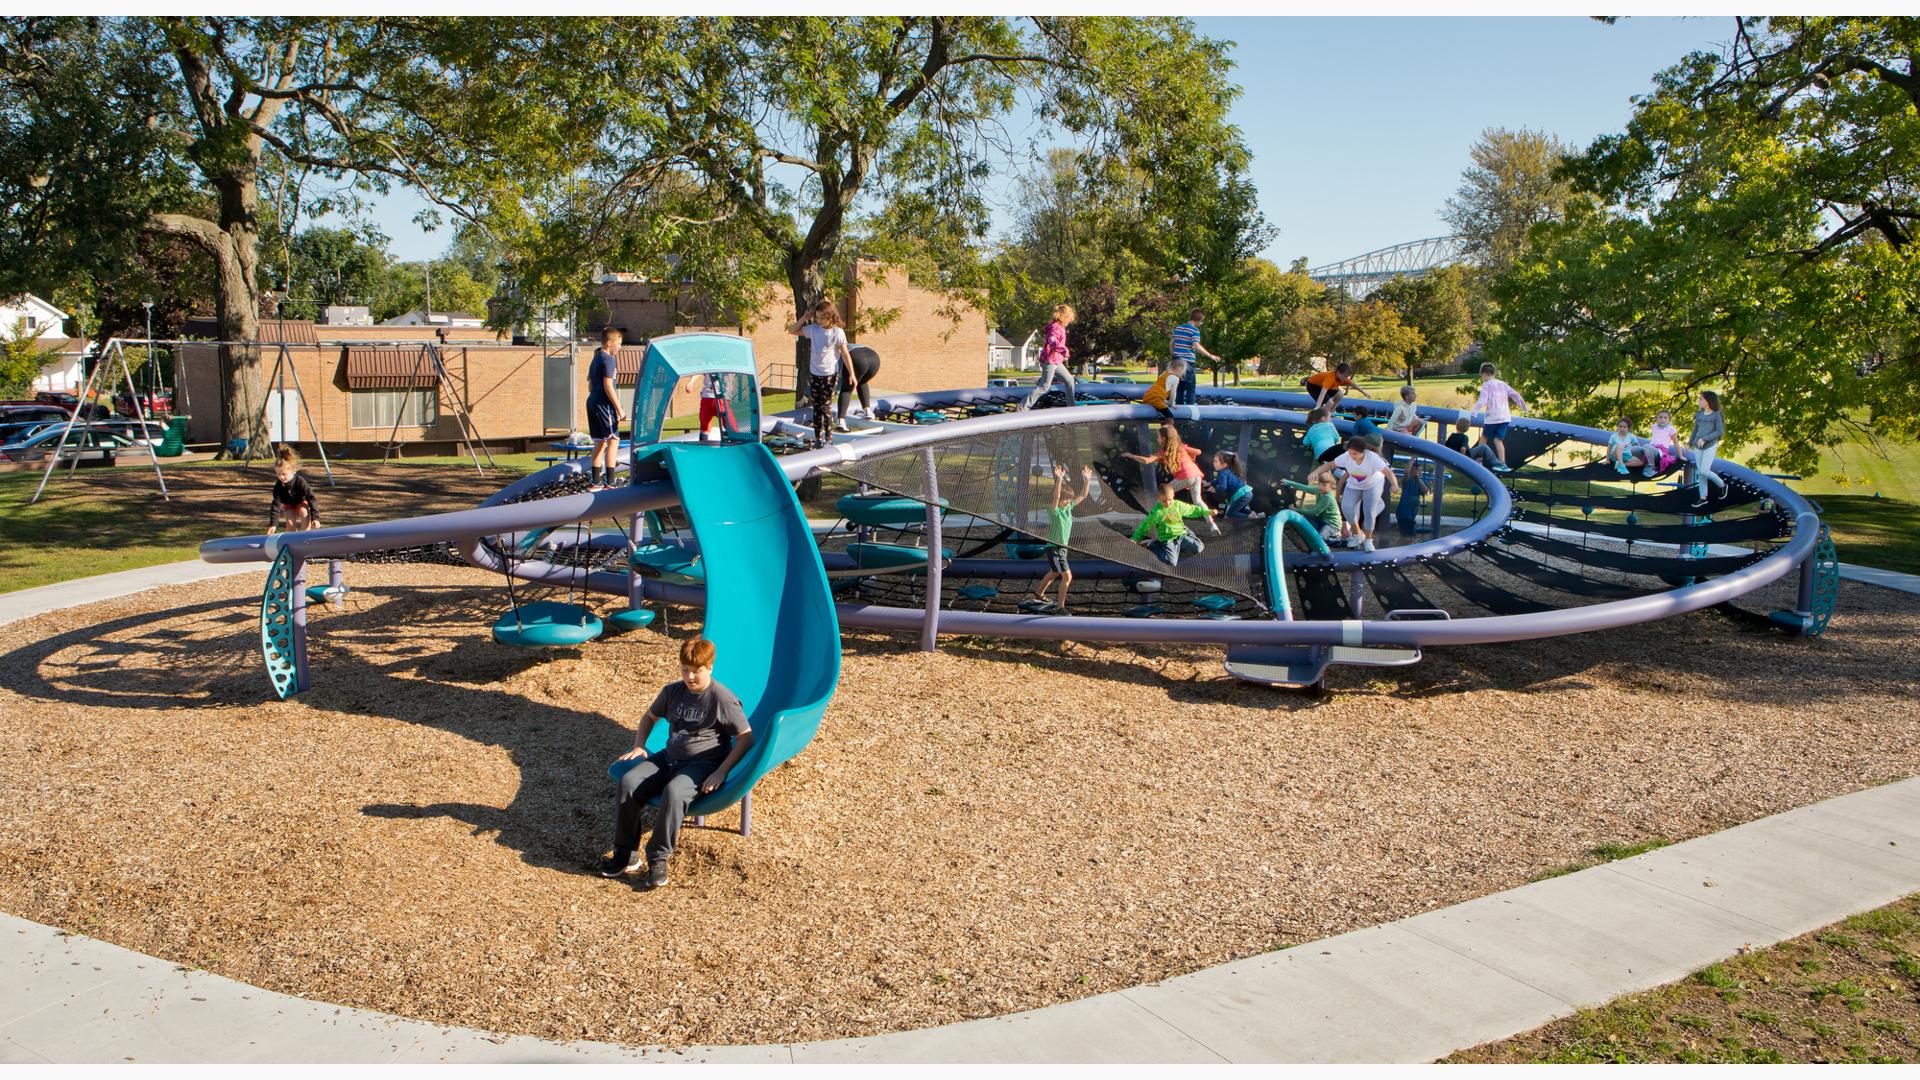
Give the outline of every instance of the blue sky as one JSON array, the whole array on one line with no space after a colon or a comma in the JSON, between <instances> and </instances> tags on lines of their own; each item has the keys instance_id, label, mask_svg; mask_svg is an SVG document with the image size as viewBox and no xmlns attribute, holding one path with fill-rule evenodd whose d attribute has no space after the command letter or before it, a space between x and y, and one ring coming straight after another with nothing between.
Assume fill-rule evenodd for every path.
<instances>
[{"instance_id":1,"label":"blue sky","mask_svg":"<svg viewBox=\"0 0 1920 1080\"><path fill-rule=\"evenodd\" d=\"M1652 75L1694 49L1713 47L1730 36L1732 19L1633 17L1608 26L1583 17L1488 17L1198 18L1203 34L1234 42L1235 80L1245 89L1233 113L1253 154L1252 172L1266 217L1281 230L1265 254L1283 267L1300 255L1315 265L1446 232L1436 213L1457 187L1473 141L1485 127L1542 128L1578 145L1624 125L1633 95L1649 90ZM425 204L403 192L382 200L373 215L399 259L437 257L452 237L448 230L425 234L409 220Z\"/></svg>"}]
</instances>

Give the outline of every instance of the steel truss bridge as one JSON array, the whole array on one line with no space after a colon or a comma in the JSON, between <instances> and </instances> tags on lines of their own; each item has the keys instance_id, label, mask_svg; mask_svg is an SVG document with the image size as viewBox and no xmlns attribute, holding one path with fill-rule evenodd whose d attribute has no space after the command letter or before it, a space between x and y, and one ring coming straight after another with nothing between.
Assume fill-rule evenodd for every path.
<instances>
[{"instance_id":1,"label":"steel truss bridge","mask_svg":"<svg viewBox=\"0 0 1920 1080\"><path fill-rule=\"evenodd\" d=\"M1406 242L1307 270L1307 275L1320 284L1339 288L1354 300L1363 298L1380 285L1399 277L1418 277L1438 268L1468 261L1465 251L1465 238L1456 234Z\"/></svg>"}]
</instances>

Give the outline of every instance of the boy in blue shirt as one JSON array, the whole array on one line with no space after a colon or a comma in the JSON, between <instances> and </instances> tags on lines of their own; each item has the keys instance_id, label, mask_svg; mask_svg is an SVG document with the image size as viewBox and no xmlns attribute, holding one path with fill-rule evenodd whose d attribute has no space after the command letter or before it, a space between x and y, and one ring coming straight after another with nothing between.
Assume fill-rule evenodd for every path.
<instances>
[{"instance_id":1,"label":"boy in blue shirt","mask_svg":"<svg viewBox=\"0 0 1920 1080\"><path fill-rule=\"evenodd\" d=\"M618 459L620 437L619 426L624 417L619 406L615 384L618 364L617 356L623 340L623 330L609 325L602 332L602 347L595 352L587 373L588 389L586 408L589 435L594 441L589 467L590 478L589 491L599 491L613 486Z\"/></svg>"},{"instance_id":2,"label":"boy in blue shirt","mask_svg":"<svg viewBox=\"0 0 1920 1080\"><path fill-rule=\"evenodd\" d=\"M1192 405L1196 403L1197 366L1196 354L1218 364L1221 358L1207 349L1200 343L1201 333L1200 329L1205 317L1204 310L1196 307L1189 311L1187 322L1176 327L1172 333L1170 354L1179 380L1174 397L1174 405Z\"/></svg>"}]
</instances>

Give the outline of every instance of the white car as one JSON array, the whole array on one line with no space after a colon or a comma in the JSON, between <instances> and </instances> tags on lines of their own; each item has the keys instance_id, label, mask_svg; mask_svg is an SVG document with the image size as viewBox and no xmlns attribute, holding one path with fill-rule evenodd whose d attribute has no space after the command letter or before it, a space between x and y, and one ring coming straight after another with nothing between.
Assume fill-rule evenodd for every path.
<instances>
[{"instance_id":1,"label":"white car","mask_svg":"<svg viewBox=\"0 0 1920 1080\"><path fill-rule=\"evenodd\" d=\"M1132 384L1135 380L1129 376L1117 375L1107 375L1100 378L1100 383L1113 384Z\"/></svg>"},{"instance_id":2,"label":"white car","mask_svg":"<svg viewBox=\"0 0 1920 1080\"><path fill-rule=\"evenodd\" d=\"M89 430L76 426L69 435L64 425L57 425L33 435L22 441L0 446L0 458L13 461L38 461L57 451L59 461L92 461L113 462L116 453L133 448L136 444L123 435L111 431ZM68 437L62 445L62 435Z\"/></svg>"},{"instance_id":3,"label":"white car","mask_svg":"<svg viewBox=\"0 0 1920 1080\"><path fill-rule=\"evenodd\" d=\"M990 378L988 381L988 387L1015 387L1021 385L1017 379L1001 377L1003 378Z\"/></svg>"},{"instance_id":4,"label":"white car","mask_svg":"<svg viewBox=\"0 0 1920 1080\"><path fill-rule=\"evenodd\" d=\"M108 432L122 436L135 444L158 446L163 442L166 434L166 424L158 421L142 421L130 418L117 417L111 420L93 422L90 427L96 431Z\"/></svg>"}]
</instances>

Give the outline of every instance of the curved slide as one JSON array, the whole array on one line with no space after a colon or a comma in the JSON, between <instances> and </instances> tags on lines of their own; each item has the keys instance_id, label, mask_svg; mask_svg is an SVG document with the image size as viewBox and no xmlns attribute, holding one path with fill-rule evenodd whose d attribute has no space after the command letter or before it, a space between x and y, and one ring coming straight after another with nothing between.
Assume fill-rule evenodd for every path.
<instances>
[{"instance_id":1,"label":"curved slide","mask_svg":"<svg viewBox=\"0 0 1920 1080\"><path fill-rule=\"evenodd\" d=\"M665 443L642 452L641 463L663 463L697 539L705 568L706 613L703 633L717 648L715 678L739 696L755 738L752 746L718 790L696 799L688 813L706 815L738 803L765 774L809 744L837 687L841 656L839 622L821 558L795 493L773 455L759 443L724 445ZM650 754L664 747L666 728L658 726L648 744Z\"/></svg>"}]
</instances>

